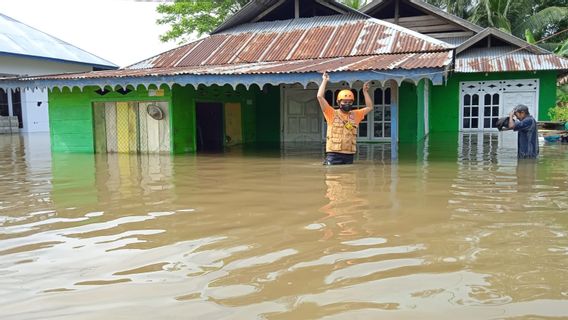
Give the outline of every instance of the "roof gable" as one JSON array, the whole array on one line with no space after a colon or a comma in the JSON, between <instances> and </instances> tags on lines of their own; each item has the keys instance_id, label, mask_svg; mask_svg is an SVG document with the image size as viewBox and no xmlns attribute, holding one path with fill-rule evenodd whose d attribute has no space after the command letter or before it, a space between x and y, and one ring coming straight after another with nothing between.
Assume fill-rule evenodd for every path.
<instances>
[{"instance_id":1,"label":"roof gable","mask_svg":"<svg viewBox=\"0 0 568 320\"><path fill-rule=\"evenodd\" d=\"M395 23L399 25L430 36L435 38L442 39L461 37L470 37L484 29L466 20L448 13L434 6L419 0L374 0L362 8L361 11L373 17Z\"/></svg>"},{"instance_id":2,"label":"roof gable","mask_svg":"<svg viewBox=\"0 0 568 320\"><path fill-rule=\"evenodd\" d=\"M90 65L106 69L119 67L117 65L45 33L40 31L14 19L0 13L0 54L28 57L77 63Z\"/></svg>"},{"instance_id":3,"label":"roof gable","mask_svg":"<svg viewBox=\"0 0 568 320\"><path fill-rule=\"evenodd\" d=\"M241 26L241 32L231 32L216 34L188 44L128 67L132 69L151 68L174 68L179 67L251 63L360 56L431 52L450 50L450 46L444 42L420 34L393 24L375 19L360 19L353 15L340 15L336 16L319 17L281 21L256 23Z\"/></svg>"},{"instance_id":4,"label":"roof gable","mask_svg":"<svg viewBox=\"0 0 568 320\"><path fill-rule=\"evenodd\" d=\"M250 23L268 21L287 20L297 18L303 18L319 16L325 16L341 14L355 14L366 18L364 14L345 5L332 0L252 0L240 10L230 17L212 32L212 35L243 24Z\"/></svg>"},{"instance_id":5,"label":"roof gable","mask_svg":"<svg viewBox=\"0 0 568 320\"><path fill-rule=\"evenodd\" d=\"M459 54L464 51L474 46L483 42L486 42L485 47L496 47L501 45L491 45L491 39L495 38L505 43L505 45L513 46L531 52L535 54L550 54L550 52L537 46L532 45L527 42L512 35L504 32L500 30L493 28L486 28L481 32L466 41L456 48L456 54Z\"/></svg>"}]
</instances>

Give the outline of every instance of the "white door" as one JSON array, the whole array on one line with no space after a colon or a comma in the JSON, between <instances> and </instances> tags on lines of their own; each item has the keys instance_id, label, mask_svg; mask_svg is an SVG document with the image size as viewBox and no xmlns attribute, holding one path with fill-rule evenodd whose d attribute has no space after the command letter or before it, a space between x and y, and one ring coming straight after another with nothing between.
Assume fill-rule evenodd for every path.
<instances>
[{"instance_id":1,"label":"white door","mask_svg":"<svg viewBox=\"0 0 568 320\"><path fill-rule=\"evenodd\" d=\"M519 104L527 105L530 113L537 119L538 111L538 99L539 79L524 79L522 80L473 81L460 83L460 130L465 131L496 131L496 123L499 118L507 115L513 108Z\"/></svg>"},{"instance_id":2,"label":"white door","mask_svg":"<svg viewBox=\"0 0 568 320\"><path fill-rule=\"evenodd\" d=\"M519 104L523 104L527 106L531 115L536 118L536 108L537 92L505 92L503 95L503 102L504 110L511 110Z\"/></svg>"},{"instance_id":3,"label":"white door","mask_svg":"<svg viewBox=\"0 0 568 320\"><path fill-rule=\"evenodd\" d=\"M322 142L322 126L323 116L316 97L318 92L316 90L293 88L285 88L284 93L284 104L282 126L283 133L282 140L288 142Z\"/></svg>"}]
</instances>

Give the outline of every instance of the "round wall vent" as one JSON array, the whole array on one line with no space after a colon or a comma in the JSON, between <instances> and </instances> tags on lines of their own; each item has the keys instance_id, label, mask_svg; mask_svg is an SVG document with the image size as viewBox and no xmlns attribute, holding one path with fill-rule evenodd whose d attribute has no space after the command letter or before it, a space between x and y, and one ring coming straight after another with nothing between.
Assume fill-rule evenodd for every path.
<instances>
[{"instance_id":1,"label":"round wall vent","mask_svg":"<svg viewBox=\"0 0 568 320\"><path fill-rule=\"evenodd\" d=\"M162 110L159 106L151 104L147 106L147 112L149 116L156 120L162 120L164 117L163 111Z\"/></svg>"}]
</instances>

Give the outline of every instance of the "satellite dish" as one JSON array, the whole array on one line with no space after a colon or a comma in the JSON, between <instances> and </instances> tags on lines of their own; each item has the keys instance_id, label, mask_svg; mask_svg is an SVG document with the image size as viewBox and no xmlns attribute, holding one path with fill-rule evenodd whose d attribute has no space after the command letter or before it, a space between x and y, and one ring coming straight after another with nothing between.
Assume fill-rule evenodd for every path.
<instances>
[{"instance_id":1,"label":"satellite dish","mask_svg":"<svg viewBox=\"0 0 568 320\"><path fill-rule=\"evenodd\" d=\"M161 120L164 118L164 114L162 110L159 106L152 104L151 104L147 106L147 112L150 117L156 120Z\"/></svg>"}]
</instances>

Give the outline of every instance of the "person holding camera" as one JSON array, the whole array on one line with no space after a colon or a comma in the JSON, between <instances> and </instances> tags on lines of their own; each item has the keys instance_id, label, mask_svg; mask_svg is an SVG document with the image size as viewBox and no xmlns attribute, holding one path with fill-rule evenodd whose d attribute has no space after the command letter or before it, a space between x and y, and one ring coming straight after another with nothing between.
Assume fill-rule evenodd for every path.
<instances>
[{"instance_id":1,"label":"person holding camera","mask_svg":"<svg viewBox=\"0 0 568 320\"><path fill-rule=\"evenodd\" d=\"M518 159L533 159L537 157L539 153L538 136L537 122L530 114L527 106L519 104L509 113L508 128L518 132Z\"/></svg>"}]
</instances>

